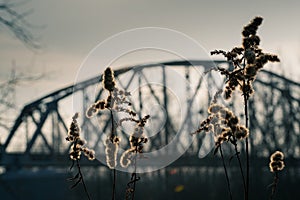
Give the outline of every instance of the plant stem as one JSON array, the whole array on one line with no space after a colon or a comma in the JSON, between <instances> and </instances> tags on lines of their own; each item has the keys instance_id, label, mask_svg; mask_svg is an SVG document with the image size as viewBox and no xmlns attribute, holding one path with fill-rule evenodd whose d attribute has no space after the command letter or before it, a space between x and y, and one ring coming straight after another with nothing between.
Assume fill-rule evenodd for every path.
<instances>
[{"instance_id":1,"label":"plant stem","mask_svg":"<svg viewBox=\"0 0 300 200\"><path fill-rule=\"evenodd\" d=\"M242 178L244 190L245 198L244 196L245 200L246 200L248 199L246 189L247 191L245 180L245 178L241 162L239 154L237 147L236 139L234 139L234 145L237 159L238 159L239 166Z\"/></svg>"},{"instance_id":2,"label":"plant stem","mask_svg":"<svg viewBox=\"0 0 300 200\"><path fill-rule=\"evenodd\" d=\"M246 187L247 185L246 190L246 200L248 200L249 196L249 180L250 170L249 153L249 141L248 136L245 141L246 143ZM245 125L248 130L248 102L246 96L244 95L245 111Z\"/></svg>"},{"instance_id":3,"label":"plant stem","mask_svg":"<svg viewBox=\"0 0 300 200\"><path fill-rule=\"evenodd\" d=\"M245 200L248 200L249 198L249 183L250 169L249 152L249 136L245 138L246 148L246 187L245 196ZM245 125L247 129L249 128L248 121L249 121L248 116L248 97L245 90L246 83L244 79L243 81L243 88L244 106L245 124ZM248 131L250 132L250 130ZM250 133L248 134L250 135Z\"/></svg>"},{"instance_id":4,"label":"plant stem","mask_svg":"<svg viewBox=\"0 0 300 200\"><path fill-rule=\"evenodd\" d=\"M112 143L114 143L115 133L114 123L114 119L113 115L112 108L110 108L111 124L111 133L110 138ZM114 167L113 172L113 178L112 193L112 200L115 200L116 186L116 170ZM110 91L110 95L109 93L110 97L112 95ZM112 104L112 102L109 103Z\"/></svg>"},{"instance_id":5,"label":"plant stem","mask_svg":"<svg viewBox=\"0 0 300 200\"><path fill-rule=\"evenodd\" d=\"M278 176L278 172L275 172L274 180L272 186L272 190L269 200L273 200L274 197L276 192L277 185L279 180Z\"/></svg>"},{"instance_id":6,"label":"plant stem","mask_svg":"<svg viewBox=\"0 0 300 200\"><path fill-rule=\"evenodd\" d=\"M116 169L113 169L113 181L112 196L112 200L115 200L115 196L116 184Z\"/></svg>"},{"instance_id":7,"label":"plant stem","mask_svg":"<svg viewBox=\"0 0 300 200\"><path fill-rule=\"evenodd\" d=\"M133 161L134 167L134 169L131 175L131 179L130 180L127 184L126 192L125 196L125 200L134 200L135 195L136 183L136 182L140 180L140 177L137 177L136 171L137 165L137 160L138 146L136 146L134 152L135 153Z\"/></svg>"},{"instance_id":8,"label":"plant stem","mask_svg":"<svg viewBox=\"0 0 300 200\"><path fill-rule=\"evenodd\" d=\"M223 165L225 173L227 183L229 195L231 200L232 200L232 194L231 190L230 183L227 170L225 163L222 149L221 144L219 149L222 160Z\"/></svg>"},{"instance_id":9,"label":"plant stem","mask_svg":"<svg viewBox=\"0 0 300 200\"><path fill-rule=\"evenodd\" d=\"M250 170L249 153L249 142L248 135L245 140L246 146L246 185L245 196L245 200L248 200L249 198L249 180ZM247 129L249 128L248 121L249 121L248 116L248 95L246 89L246 81L244 78L243 83L243 90L244 106L245 124L245 125ZM244 58L243 63L243 69L245 69L246 65L246 61ZM250 129L249 131L249 136L250 134Z\"/></svg>"},{"instance_id":10,"label":"plant stem","mask_svg":"<svg viewBox=\"0 0 300 200\"><path fill-rule=\"evenodd\" d=\"M136 181L133 182L133 187L132 196L131 200L134 200L135 191ZM133 176L134 180L136 180L136 174L134 171Z\"/></svg>"},{"instance_id":11,"label":"plant stem","mask_svg":"<svg viewBox=\"0 0 300 200\"><path fill-rule=\"evenodd\" d=\"M135 148L135 152L134 165L133 180L134 180L133 185L132 198L130 199L134 200L135 190L137 177L136 179L136 173L137 161L136 157L137 159L137 151L138 153L137 149L137 145Z\"/></svg>"},{"instance_id":12,"label":"plant stem","mask_svg":"<svg viewBox=\"0 0 300 200\"><path fill-rule=\"evenodd\" d=\"M114 142L113 139L114 141L115 133L114 120L112 108L110 108L111 123L111 133L110 137L112 144Z\"/></svg>"},{"instance_id":13,"label":"plant stem","mask_svg":"<svg viewBox=\"0 0 300 200\"><path fill-rule=\"evenodd\" d=\"M87 189L83 176L83 174L82 174L80 165L79 160L76 160L76 162L79 174L80 175L82 184L83 184L84 190L89 200L91 200L90 197L89 193L88 193Z\"/></svg>"}]
</instances>

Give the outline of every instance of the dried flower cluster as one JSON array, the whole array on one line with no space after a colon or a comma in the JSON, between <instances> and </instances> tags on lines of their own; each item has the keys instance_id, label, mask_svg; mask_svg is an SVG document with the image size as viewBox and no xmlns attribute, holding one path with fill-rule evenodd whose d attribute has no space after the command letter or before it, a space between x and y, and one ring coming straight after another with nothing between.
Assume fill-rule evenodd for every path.
<instances>
[{"instance_id":1,"label":"dried flower cluster","mask_svg":"<svg viewBox=\"0 0 300 200\"><path fill-rule=\"evenodd\" d=\"M115 83L114 74L113 70L109 67L105 69L103 77L103 87L109 91L112 92L115 88Z\"/></svg>"},{"instance_id":2,"label":"dried flower cluster","mask_svg":"<svg viewBox=\"0 0 300 200\"><path fill-rule=\"evenodd\" d=\"M104 143L105 147L106 161L108 167L113 170L113 194L112 198L114 199L115 195L116 177L117 156L119 147L120 140L116 132L117 126L122 126L122 122L129 121L136 123L136 125L132 134L129 139L130 145L129 149L122 154L120 161L122 167L128 167L133 161L136 166L136 155L143 152L143 146L148 140L144 135L144 126L150 116L148 115L141 119L136 119L137 114L132 110L130 108L131 104L129 100L130 93L117 88L113 70L109 67L104 70L102 85L104 89L108 91L108 96L104 99L98 100L89 107L86 112L87 119L96 115L103 110L110 110L111 130ZM79 173L69 180L77 180L73 187L77 185L81 182L83 183L85 191L90 200L89 195L86 188L81 171L79 160L82 152L91 160L95 159L95 152L84 146L86 142L80 138L80 129L77 121L78 113L76 113L73 117L66 140L73 143L71 147L70 156L73 161L72 169L75 160L77 164L78 172ZM127 194L134 196L135 187L135 183L140 178L136 176L136 172L134 170L130 181L127 185L126 195ZM114 119L114 112L122 112L130 116L121 119L116 123Z\"/></svg>"},{"instance_id":3,"label":"dried flower cluster","mask_svg":"<svg viewBox=\"0 0 300 200\"><path fill-rule=\"evenodd\" d=\"M106 162L109 168L114 169L116 167L117 163L117 155L119 144L119 138L115 136L113 140L109 137L105 140L105 146Z\"/></svg>"},{"instance_id":4,"label":"dried flower cluster","mask_svg":"<svg viewBox=\"0 0 300 200\"><path fill-rule=\"evenodd\" d=\"M269 186L272 186L272 189L269 200L270 199L271 200L274 198L279 179L278 172L283 170L285 166L284 161L284 154L280 151L275 151L270 157L270 161L269 165L270 171L274 173L274 178L273 183Z\"/></svg>"},{"instance_id":5,"label":"dried flower cluster","mask_svg":"<svg viewBox=\"0 0 300 200\"><path fill-rule=\"evenodd\" d=\"M270 161L269 165L271 173L272 172L277 172L283 170L285 166L284 163L284 154L282 152L278 151L274 152L270 157Z\"/></svg>"},{"instance_id":6,"label":"dried flower cluster","mask_svg":"<svg viewBox=\"0 0 300 200\"><path fill-rule=\"evenodd\" d=\"M254 81L259 70L263 68L266 63L271 62L280 62L279 58L275 55L265 53L259 48L260 40L259 36L257 34L257 29L261 24L263 19L260 17L256 17L246 26L245 26L242 32L243 38L242 47L234 47L231 51L227 52L222 50L215 50L211 52L212 55L217 54L221 54L228 59L227 60L233 64L235 70L231 71L224 68L218 67L218 70L227 78L224 92L224 96L227 100L232 96L232 92L238 87L248 100L250 95L254 93L252 85L253 81Z\"/></svg>"},{"instance_id":7,"label":"dried flower cluster","mask_svg":"<svg viewBox=\"0 0 300 200\"><path fill-rule=\"evenodd\" d=\"M94 103L87 109L86 114L87 117L90 118L95 115L100 111L106 109L113 109L118 112L124 112L129 114L133 116L136 116L136 113L130 109L126 108L126 106L130 106L131 104L128 99L128 96L130 96L130 92L126 92L117 88L114 88L114 89L111 93L107 98L107 99L98 100L98 101Z\"/></svg>"},{"instance_id":8,"label":"dried flower cluster","mask_svg":"<svg viewBox=\"0 0 300 200\"><path fill-rule=\"evenodd\" d=\"M84 139L80 138L80 128L78 124L77 119L79 115L78 113L74 113L76 114L72 117L72 121L71 124L69 128L68 135L66 138L66 140L72 143L72 146L71 146L69 155L72 160L79 160L81 155L81 152L83 152L86 157L90 160L94 160L95 158L95 152L92 150L91 150L84 146L86 143L86 141Z\"/></svg>"},{"instance_id":9,"label":"dried flower cluster","mask_svg":"<svg viewBox=\"0 0 300 200\"><path fill-rule=\"evenodd\" d=\"M148 139L144 136L144 127L147 121L150 117L151 116L147 115L146 116L139 120L133 119L133 118L130 120L136 123L134 130L129 139L130 144L130 148L123 153L120 159L120 163L123 168L127 168L131 163L133 163L134 169L133 173L132 173L130 181L127 184L127 186L125 196L125 200L134 199L135 188L136 182L140 180L140 176L139 178L136 173L137 155L140 154L140 157L143 152L143 144L147 143Z\"/></svg>"},{"instance_id":10,"label":"dried flower cluster","mask_svg":"<svg viewBox=\"0 0 300 200\"><path fill-rule=\"evenodd\" d=\"M140 120L135 119L136 115L137 115L134 111L130 109L131 104L128 98L130 95L130 93L117 88L114 76L114 73L111 68L107 68L104 72L102 84L103 84L103 88L107 90L109 94L106 99L99 100L91 105L86 112L86 116L89 118L95 115L100 111L106 109L111 110L112 129L111 134L107 138L105 142L106 161L109 168L114 169L117 165L117 154L120 140L117 136L115 130L116 126L122 126L122 123L126 121L131 121L137 123L135 130L136 130L130 138L130 143L131 147L123 153L120 159L121 165L123 167L128 167L131 162L132 154L134 151L142 152L142 143L146 143L148 140L141 136L143 132L143 128L149 116L147 116ZM113 115L112 111L117 112L121 112L125 113L129 115L129 117L125 117L119 120L118 124L115 124Z\"/></svg>"},{"instance_id":11,"label":"dried flower cluster","mask_svg":"<svg viewBox=\"0 0 300 200\"><path fill-rule=\"evenodd\" d=\"M143 144L147 143L148 139L144 136L144 128L145 124L150 117L151 116L147 115L145 117L140 120L131 119L131 121L133 121L137 123L132 134L131 135L129 139L130 144L130 148L123 153L120 159L120 163L123 168L126 168L131 164L133 155L135 153L143 153Z\"/></svg>"},{"instance_id":12,"label":"dried flower cluster","mask_svg":"<svg viewBox=\"0 0 300 200\"><path fill-rule=\"evenodd\" d=\"M239 124L239 119L234 114L234 113L227 108L222 105L212 103L208 109L209 117L200 123L200 128L195 132L198 133L202 131L210 132L210 131L214 133L216 137L215 142L217 148L220 145L224 142L230 142L234 144L236 144L236 140L241 140L247 137L248 137L249 133L248 129L244 126Z\"/></svg>"},{"instance_id":13,"label":"dried flower cluster","mask_svg":"<svg viewBox=\"0 0 300 200\"><path fill-rule=\"evenodd\" d=\"M193 133L199 133L203 131L210 133L210 132L214 133L215 139L215 145L214 156L219 150L222 161L226 177L229 194L232 200L232 193L231 191L229 177L224 159L222 147L222 143L225 142L232 144L234 146L235 154L239 164L240 169L244 187L244 191L246 191L246 185L241 162L237 145L237 141L247 138L249 135L249 130L243 125L239 124L239 120L237 116L235 116L233 112L224 106L216 103L217 101L217 97L221 91L217 91L213 99L211 104L208 109L208 116L205 120L201 122L199 129Z\"/></svg>"},{"instance_id":14,"label":"dried flower cluster","mask_svg":"<svg viewBox=\"0 0 300 200\"><path fill-rule=\"evenodd\" d=\"M86 114L87 117L90 118L95 115L102 110L107 109L111 111L112 125L112 130L110 134L105 141L105 145L106 161L109 168L114 169L117 164L116 158L117 160L117 153L120 140L117 136L115 132L115 127L112 111L124 112L128 113L133 116L137 114L125 106L131 105L128 99L127 99L130 93L124 91L117 88L116 85L113 70L109 67L104 70L102 85L103 83L103 88L107 90L109 94L106 99L101 99L94 103L87 109Z\"/></svg>"},{"instance_id":15,"label":"dried flower cluster","mask_svg":"<svg viewBox=\"0 0 300 200\"><path fill-rule=\"evenodd\" d=\"M222 147L223 142L231 143L234 147L235 153L239 166L244 189L244 199L249 200L250 173L249 144L248 135L249 137L249 118L248 105L249 97L254 93L253 84L259 71L269 62L278 62L280 61L277 55L266 53L259 47L260 43L260 38L257 34L257 30L262 23L263 19L262 17L255 17L250 23L243 28L242 35L242 45L238 47L234 47L231 51L217 50L212 51L211 55L219 54L224 56L231 65L228 69L226 68L218 67L214 69L226 77L226 83L225 87L222 91L225 99L231 99L233 92L238 88L243 97L245 126L239 124L239 120L233 113L233 112L221 105L217 105L217 98L220 92L219 90L214 97L211 105L208 110L209 116L205 120L201 122L200 127L195 133L199 133L202 131L215 133L215 147L214 155L219 151L222 159L230 199L233 199L230 184L229 176L224 159ZM270 168L272 172L282 170L284 166L283 159L283 154L277 152L271 156ZM237 141L245 138L246 168L246 176L244 175L242 162L238 148ZM277 172L274 183L273 194L276 188L277 180Z\"/></svg>"},{"instance_id":16,"label":"dried flower cluster","mask_svg":"<svg viewBox=\"0 0 300 200\"><path fill-rule=\"evenodd\" d=\"M87 110L85 115L89 118L90 118L102 110L107 109L113 110L119 112L123 112L127 113L132 116L136 116L136 113L127 107L132 105L128 99L130 95L130 93L122 90L115 87L116 83L115 84L114 74L111 68L107 68L104 73L103 78L103 86L108 92L109 90L109 94L106 99L99 100L91 105Z\"/></svg>"}]
</instances>

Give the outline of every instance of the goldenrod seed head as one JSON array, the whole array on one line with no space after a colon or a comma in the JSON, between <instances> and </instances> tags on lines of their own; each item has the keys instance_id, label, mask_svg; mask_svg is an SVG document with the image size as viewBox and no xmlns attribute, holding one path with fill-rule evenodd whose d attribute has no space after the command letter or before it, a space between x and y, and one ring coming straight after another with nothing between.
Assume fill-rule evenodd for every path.
<instances>
[{"instance_id":1,"label":"goldenrod seed head","mask_svg":"<svg viewBox=\"0 0 300 200\"><path fill-rule=\"evenodd\" d=\"M245 138L248 137L249 133L249 130L244 126L237 126L237 128L235 134L236 138L240 140Z\"/></svg>"},{"instance_id":2,"label":"goldenrod seed head","mask_svg":"<svg viewBox=\"0 0 300 200\"><path fill-rule=\"evenodd\" d=\"M240 122L239 121L238 117L235 116L229 119L231 120L229 121L232 125L236 125Z\"/></svg>"},{"instance_id":3,"label":"goldenrod seed head","mask_svg":"<svg viewBox=\"0 0 300 200\"><path fill-rule=\"evenodd\" d=\"M87 118L91 118L94 114L96 111L95 107L93 106L92 106L88 108L86 112L86 116Z\"/></svg>"},{"instance_id":4,"label":"goldenrod seed head","mask_svg":"<svg viewBox=\"0 0 300 200\"><path fill-rule=\"evenodd\" d=\"M211 104L209 108L208 107L208 112L211 113L217 113L224 109L225 108L221 105L217 104Z\"/></svg>"},{"instance_id":5,"label":"goldenrod seed head","mask_svg":"<svg viewBox=\"0 0 300 200\"><path fill-rule=\"evenodd\" d=\"M228 100L229 99L231 98L232 94L232 90L230 89L225 88L224 98Z\"/></svg>"},{"instance_id":6,"label":"goldenrod seed head","mask_svg":"<svg viewBox=\"0 0 300 200\"><path fill-rule=\"evenodd\" d=\"M129 149L124 152L123 153L120 159L120 163L123 168L127 168L131 163L132 154L133 150L131 149Z\"/></svg>"},{"instance_id":7,"label":"goldenrod seed head","mask_svg":"<svg viewBox=\"0 0 300 200\"><path fill-rule=\"evenodd\" d=\"M225 141L228 140L222 135L218 135L215 140L215 145L217 146L221 144Z\"/></svg>"},{"instance_id":8,"label":"goldenrod seed head","mask_svg":"<svg viewBox=\"0 0 300 200\"><path fill-rule=\"evenodd\" d=\"M115 87L114 73L110 67L108 67L104 72L103 78L103 82L104 88L111 92L114 91Z\"/></svg>"},{"instance_id":9,"label":"goldenrod seed head","mask_svg":"<svg viewBox=\"0 0 300 200\"><path fill-rule=\"evenodd\" d=\"M272 161L271 163L270 161L269 167L271 172L276 172L281 171L283 170L285 166L283 161Z\"/></svg>"},{"instance_id":10,"label":"goldenrod seed head","mask_svg":"<svg viewBox=\"0 0 300 200\"><path fill-rule=\"evenodd\" d=\"M95 103L95 108L99 110L99 109L102 110L105 108L105 101L104 100L100 100Z\"/></svg>"},{"instance_id":11,"label":"goldenrod seed head","mask_svg":"<svg viewBox=\"0 0 300 200\"><path fill-rule=\"evenodd\" d=\"M262 25L261 24L263 20L264 19L260 16L256 16L252 21L252 25L253 24L256 26Z\"/></svg>"},{"instance_id":12,"label":"goldenrod seed head","mask_svg":"<svg viewBox=\"0 0 300 200\"><path fill-rule=\"evenodd\" d=\"M77 111L72 118L73 122L74 121L79 117L79 113Z\"/></svg>"},{"instance_id":13,"label":"goldenrod seed head","mask_svg":"<svg viewBox=\"0 0 300 200\"><path fill-rule=\"evenodd\" d=\"M84 139L79 139L77 142L78 145L82 146L87 143L86 142Z\"/></svg>"},{"instance_id":14,"label":"goldenrod seed head","mask_svg":"<svg viewBox=\"0 0 300 200\"><path fill-rule=\"evenodd\" d=\"M79 160L80 158L81 152L79 151L75 151L71 150L69 154L71 159L74 160Z\"/></svg>"},{"instance_id":15,"label":"goldenrod seed head","mask_svg":"<svg viewBox=\"0 0 300 200\"><path fill-rule=\"evenodd\" d=\"M112 142L111 138L109 137L108 137L105 142L105 146L106 146L105 150L106 156L106 161L109 168L113 169L115 168L117 164L116 159L117 159L118 143Z\"/></svg>"},{"instance_id":16,"label":"goldenrod seed head","mask_svg":"<svg viewBox=\"0 0 300 200\"><path fill-rule=\"evenodd\" d=\"M91 160L95 160L95 154L89 154L89 155L88 159Z\"/></svg>"},{"instance_id":17,"label":"goldenrod seed head","mask_svg":"<svg viewBox=\"0 0 300 200\"><path fill-rule=\"evenodd\" d=\"M283 170L285 166L283 161L284 157L284 154L282 152L278 151L274 152L270 157L270 165L269 163L270 171L273 172L277 172Z\"/></svg>"},{"instance_id":18,"label":"goldenrod seed head","mask_svg":"<svg viewBox=\"0 0 300 200\"><path fill-rule=\"evenodd\" d=\"M252 65L247 65L245 69L246 75L248 77L252 77L256 76L258 70L254 64L250 64Z\"/></svg>"},{"instance_id":19,"label":"goldenrod seed head","mask_svg":"<svg viewBox=\"0 0 300 200\"><path fill-rule=\"evenodd\" d=\"M277 151L273 153L270 158L271 161L283 161L284 157L284 154L282 152L278 151Z\"/></svg>"},{"instance_id":20,"label":"goldenrod seed head","mask_svg":"<svg viewBox=\"0 0 300 200\"><path fill-rule=\"evenodd\" d=\"M95 158L95 151L93 150L89 150L86 155L87 156L89 160L94 160Z\"/></svg>"},{"instance_id":21,"label":"goldenrod seed head","mask_svg":"<svg viewBox=\"0 0 300 200\"><path fill-rule=\"evenodd\" d=\"M254 51L250 49L246 49L244 55L245 59L246 59L248 64L250 64L254 63L255 59L255 55Z\"/></svg>"}]
</instances>

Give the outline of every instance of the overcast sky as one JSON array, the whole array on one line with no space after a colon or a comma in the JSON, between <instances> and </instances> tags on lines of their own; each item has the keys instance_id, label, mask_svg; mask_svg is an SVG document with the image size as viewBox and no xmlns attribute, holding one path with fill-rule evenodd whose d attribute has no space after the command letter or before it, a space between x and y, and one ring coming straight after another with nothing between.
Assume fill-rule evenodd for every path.
<instances>
[{"instance_id":1,"label":"overcast sky","mask_svg":"<svg viewBox=\"0 0 300 200\"><path fill-rule=\"evenodd\" d=\"M241 43L241 28L248 23L253 17L259 15L265 19L259 31L262 42L262 46L266 52L278 53L282 61L282 67L286 68L285 73L294 79L299 81L300 47L300 1L289 1L275 0L271 1L215 0L148 0L89 0L85 1L81 0L31 0L17 10L27 10L32 8L34 12L26 19L33 24L44 28L31 29L33 33L38 36L43 47L38 53L27 48L10 33L4 26L0 26L0 62L1 70L0 81L5 80L11 69L14 61L16 69L21 72L37 74L42 73L48 74L45 79L29 85L24 85L19 95L24 97L26 103L49 92L72 83L81 64L90 51L101 42L115 34L134 28L149 27L159 27L171 29L184 33L198 42L208 51L216 49L228 50ZM140 62L132 58L123 63L119 61L118 65ZM151 60L146 57L146 61ZM29 88L33 92L28 92Z\"/></svg>"}]
</instances>

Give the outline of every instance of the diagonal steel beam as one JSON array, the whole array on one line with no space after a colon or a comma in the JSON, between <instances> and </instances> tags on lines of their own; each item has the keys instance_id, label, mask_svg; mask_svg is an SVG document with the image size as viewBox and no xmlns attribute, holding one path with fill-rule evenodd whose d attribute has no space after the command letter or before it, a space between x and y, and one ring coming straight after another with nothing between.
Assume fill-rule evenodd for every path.
<instances>
[{"instance_id":1,"label":"diagonal steel beam","mask_svg":"<svg viewBox=\"0 0 300 200\"><path fill-rule=\"evenodd\" d=\"M45 144L51 153L53 153L53 149L49 144L47 140L42 131L39 132L41 133L39 133L43 140ZM36 125L38 128L39 124L36 120L32 114L30 116L35 124L36 124Z\"/></svg>"},{"instance_id":2,"label":"diagonal steel beam","mask_svg":"<svg viewBox=\"0 0 300 200\"><path fill-rule=\"evenodd\" d=\"M53 106L53 103L49 104L47 104L47 108L45 112L43 113L41 113L41 117L39 123L37 124L37 128L34 133L30 141L27 146L26 151L25 149L25 154L29 154L30 151L38 136L39 134L40 136L41 130L50 112L53 108L54 107L56 107L56 101Z\"/></svg>"}]
</instances>

